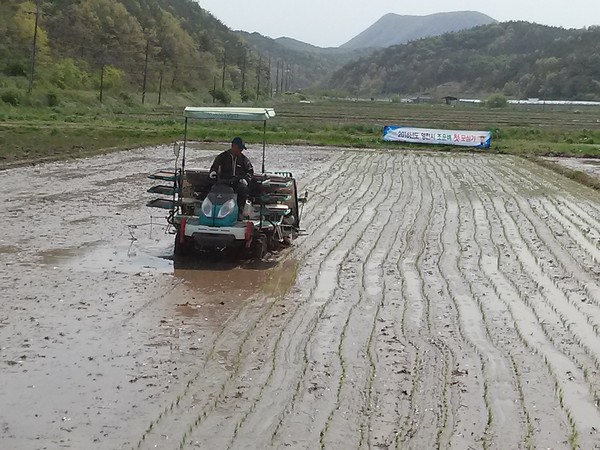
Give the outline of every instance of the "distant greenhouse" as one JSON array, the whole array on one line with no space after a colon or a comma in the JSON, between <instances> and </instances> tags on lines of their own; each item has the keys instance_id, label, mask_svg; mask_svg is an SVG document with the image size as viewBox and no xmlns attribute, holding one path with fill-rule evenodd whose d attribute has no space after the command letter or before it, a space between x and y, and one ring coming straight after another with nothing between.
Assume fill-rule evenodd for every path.
<instances>
[{"instance_id":1,"label":"distant greenhouse","mask_svg":"<svg viewBox=\"0 0 600 450\"><path fill-rule=\"evenodd\" d=\"M529 99L507 100L507 104L514 105L549 106L585 106L596 107L600 106L600 102L590 101L579 101L557 100L542 100L538 98L531 98ZM485 102L480 99L470 99L462 98L457 101L462 104L481 104Z\"/></svg>"},{"instance_id":2,"label":"distant greenhouse","mask_svg":"<svg viewBox=\"0 0 600 450\"><path fill-rule=\"evenodd\" d=\"M552 100L541 100L538 98L531 98L526 100L508 100L508 104L521 105L539 105L562 106L600 106L600 102L590 101L574 101Z\"/></svg>"}]
</instances>

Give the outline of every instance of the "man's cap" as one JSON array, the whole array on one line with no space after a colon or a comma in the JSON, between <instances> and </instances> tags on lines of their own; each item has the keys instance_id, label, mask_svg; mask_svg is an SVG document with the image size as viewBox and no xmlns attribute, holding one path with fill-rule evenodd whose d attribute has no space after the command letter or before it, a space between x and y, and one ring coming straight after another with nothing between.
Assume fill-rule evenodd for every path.
<instances>
[{"instance_id":1,"label":"man's cap","mask_svg":"<svg viewBox=\"0 0 600 450\"><path fill-rule=\"evenodd\" d=\"M237 146L241 149L245 150L246 148L246 147L241 137L235 137L232 141L232 145L236 145Z\"/></svg>"}]
</instances>

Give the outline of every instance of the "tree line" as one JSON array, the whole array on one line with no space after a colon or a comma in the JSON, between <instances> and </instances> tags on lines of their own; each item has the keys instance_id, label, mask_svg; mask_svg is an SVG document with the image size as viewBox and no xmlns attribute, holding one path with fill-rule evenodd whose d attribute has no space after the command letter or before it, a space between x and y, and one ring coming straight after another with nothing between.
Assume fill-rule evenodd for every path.
<instances>
[{"instance_id":1,"label":"tree line","mask_svg":"<svg viewBox=\"0 0 600 450\"><path fill-rule=\"evenodd\" d=\"M289 86L294 67L291 62L261 54L195 2L190 0L4 0L0 5L0 88L11 86L23 87L27 78L34 72L36 85L56 89L81 90L102 88L140 91L168 89L189 92L197 91L223 102L228 102L233 91L243 100L265 96Z\"/></svg>"}]
</instances>

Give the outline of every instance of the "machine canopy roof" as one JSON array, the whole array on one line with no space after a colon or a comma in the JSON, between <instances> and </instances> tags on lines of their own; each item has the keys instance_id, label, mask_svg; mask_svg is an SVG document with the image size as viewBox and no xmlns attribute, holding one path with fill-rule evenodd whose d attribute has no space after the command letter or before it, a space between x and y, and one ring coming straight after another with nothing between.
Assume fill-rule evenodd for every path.
<instances>
[{"instance_id":1,"label":"machine canopy roof","mask_svg":"<svg viewBox=\"0 0 600 450\"><path fill-rule=\"evenodd\" d=\"M273 108L252 108L230 107L193 107L187 106L184 111L184 117L188 118L199 119L230 120L255 121L265 121L276 116Z\"/></svg>"}]
</instances>

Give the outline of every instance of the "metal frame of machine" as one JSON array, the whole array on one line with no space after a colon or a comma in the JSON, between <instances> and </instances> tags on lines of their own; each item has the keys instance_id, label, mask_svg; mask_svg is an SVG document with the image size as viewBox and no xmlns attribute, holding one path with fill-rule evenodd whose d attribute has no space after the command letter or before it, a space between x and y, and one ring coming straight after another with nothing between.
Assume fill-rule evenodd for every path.
<instances>
[{"instance_id":1,"label":"metal frame of machine","mask_svg":"<svg viewBox=\"0 0 600 450\"><path fill-rule=\"evenodd\" d=\"M183 143L174 143L175 161L174 169L159 170L148 177L154 180L161 180L161 184L150 188L148 192L162 196L149 201L146 206L170 210L167 221L175 228L175 254L192 253L192 251L222 251L230 249L243 249L249 256L261 258L271 249L287 245L297 236L300 224L299 202L305 201L298 198L296 182L291 172L267 172L265 166L267 121L275 117L275 111L271 108L188 107L184 111L185 122ZM263 133L261 173L254 175L250 182L250 195L251 207L250 212L245 219L226 226L212 225L200 220L202 204L211 191L214 181L210 179L208 169L186 169L186 150L188 146L188 120L250 121L263 122Z\"/></svg>"}]
</instances>

